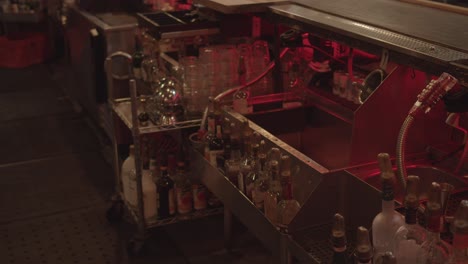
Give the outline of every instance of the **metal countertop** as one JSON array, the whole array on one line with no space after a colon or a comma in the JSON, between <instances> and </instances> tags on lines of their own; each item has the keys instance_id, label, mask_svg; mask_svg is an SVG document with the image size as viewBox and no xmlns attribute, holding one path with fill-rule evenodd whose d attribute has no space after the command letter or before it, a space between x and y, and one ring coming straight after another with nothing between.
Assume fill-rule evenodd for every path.
<instances>
[{"instance_id":1,"label":"metal countertop","mask_svg":"<svg viewBox=\"0 0 468 264\"><path fill-rule=\"evenodd\" d=\"M468 53L468 16L463 15L432 8L402 2L393 0L336 0L332 1L312 0L294 0L294 2L312 9L371 25L416 38Z\"/></svg>"}]
</instances>

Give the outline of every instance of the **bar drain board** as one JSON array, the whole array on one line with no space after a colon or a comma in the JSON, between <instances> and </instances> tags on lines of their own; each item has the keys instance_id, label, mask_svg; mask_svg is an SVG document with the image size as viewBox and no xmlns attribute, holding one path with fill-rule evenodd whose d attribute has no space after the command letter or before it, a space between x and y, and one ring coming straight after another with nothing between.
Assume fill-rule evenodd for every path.
<instances>
[{"instance_id":1,"label":"bar drain board","mask_svg":"<svg viewBox=\"0 0 468 264\"><path fill-rule=\"evenodd\" d=\"M0 256L2 256L2 263L8 264L25 263L33 263L37 264L48 263L85 263L90 264L95 263L97 264L108 263L112 264L120 262L115 256L119 256L117 243L118 239L117 233L109 226L104 216L104 208L97 209L89 209L24 221L15 222L7 225L0 226Z\"/></svg>"},{"instance_id":2,"label":"bar drain board","mask_svg":"<svg viewBox=\"0 0 468 264\"><path fill-rule=\"evenodd\" d=\"M293 235L295 241L300 245L309 253L309 255L319 263L331 263L333 255L332 244L330 238L332 226L331 224L324 224L300 230ZM347 229L346 233L348 245L347 247L348 255L349 260L354 252L355 246L355 236L356 230Z\"/></svg>"}]
</instances>

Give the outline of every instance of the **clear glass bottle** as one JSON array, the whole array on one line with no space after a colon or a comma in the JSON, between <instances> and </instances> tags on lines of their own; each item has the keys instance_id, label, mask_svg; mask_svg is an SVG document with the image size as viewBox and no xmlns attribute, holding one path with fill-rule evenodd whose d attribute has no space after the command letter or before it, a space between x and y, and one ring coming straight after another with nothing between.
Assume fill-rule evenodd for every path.
<instances>
[{"instance_id":1,"label":"clear glass bottle","mask_svg":"<svg viewBox=\"0 0 468 264\"><path fill-rule=\"evenodd\" d=\"M453 238L453 246L455 258L454 264L464 264L468 263L468 200L462 200L455 214L453 224L452 222Z\"/></svg>"},{"instance_id":2,"label":"clear glass bottle","mask_svg":"<svg viewBox=\"0 0 468 264\"><path fill-rule=\"evenodd\" d=\"M331 239L333 250L333 256L331 264L347 264L348 262L347 247L347 243L345 225L344 217L339 214L335 214L333 218L332 229Z\"/></svg>"},{"instance_id":3,"label":"clear glass bottle","mask_svg":"<svg viewBox=\"0 0 468 264\"><path fill-rule=\"evenodd\" d=\"M404 220L402 215L395 211L394 196L394 189L393 185L395 178L389 156L387 153L379 153L378 159L381 172L382 186L382 211L374 219L372 225L372 229L373 245L375 250L374 257L374 261L386 252L394 252L394 235L399 228L404 225Z\"/></svg>"},{"instance_id":4,"label":"clear glass bottle","mask_svg":"<svg viewBox=\"0 0 468 264\"><path fill-rule=\"evenodd\" d=\"M425 211L426 217L426 221L427 237L426 241L422 244L421 249L417 257L417 264L446 264L453 260L453 254L452 247L441 239L440 234L442 227L442 217L443 217L441 201L441 188L439 184L434 181L431 185L428 195L428 200Z\"/></svg>"},{"instance_id":5,"label":"clear glass bottle","mask_svg":"<svg viewBox=\"0 0 468 264\"><path fill-rule=\"evenodd\" d=\"M254 204L259 210L263 210L264 208L264 202L265 196L267 192L269 189L270 179L268 174L264 172L262 164L262 162L260 159L260 168L258 178L255 182L255 185L254 190L252 193L252 198L254 202Z\"/></svg>"},{"instance_id":6,"label":"clear glass bottle","mask_svg":"<svg viewBox=\"0 0 468 264\"><path fill-rule=\"evenodd\" d=\"M279 162L273 159L270 163L270 181L269 188L264 197L264 208L265 216L274 224L278 224L278 204L282 199L282 190L280 181L279 176Z\"/></svg>"},{"instance_id":7,"label":"clear glass bottle","mask_svg":"<svg viewBox=\"0 0 468 264\"><path fill-rule=\"evenodd\" d=\"M239 145L235 144L235 145L231 146L231 150L228 161L226 159L225 166L225 174L228 179L236 186L239 188L238 175L240 171L241 156L240 152Z\"/></svg>"},{"instance_id":8,"label":"clear glass bottle","mask_svg":"<svg viewBox=\"0 0 468 264\"><path fill-rule=\"evenodd\" d=\"M252 142L251 143L252 138L252 134L253 132L249 125L249 121L245 119L242 121L241 138L241 153L244 158L246 156L246 152L250 150Z\"/></svg>"},{"instance_id":9,"label":"clear glass bottle","mask_svg":"<svg viewBox=\"0 0 468 264\"><path fill-rule=\"evenodd\" d=\"M426 230L418 224L417 217L417 213L419 205L419 196L420 192L419 187L419 177L411 175L407 179L407 184L405 200L405 224L398 229L395 235L394 240L395 250L394 254L399 264L412 264L416 263L417 256L422 244L426 239Z\"/></svg>"},{"instance_id":10,"label":"clear glass bottle","mask_svg":"<svg viewBox=\"0 0 468 264\"><path fill-rule=\"evenodd\" d=\"M357 231L356 240L356 247L354 255L355 261L358 264L370 264L372 263L373 255L373 248L370 242L369 231L364 227L360 226Z\"/></svg>"},{"instance_id":11,"label":"clear glass bottle","mask_svg":"<svg viewBox=\"0 0 468 264\"><path fill-rule=\"evenodd\" d=\"M283 231L287 232L287 229L290 223L298 213L301 207L299 202L293 198L291 176L291 160L289 155L282 155L281 158L281 166L280 181L282 193L282 200L278 204L278 225Z\"/></svg>"},{"instance_id":12,"label":"clear glass bottle","mask_svg":"<svg viewBox=\"0 0 468 264\"><path fill-rule=\"evenodd\" d=\"M158 219L164 219L175 215L176 211L176 203L174 191L174 183L168 174L167 161L163 161L160 168L160 176L156 182L158 198Z\"/></svg>"},{"instance_id":13,"label":"clear glass bottle","mask_svg":"<svg viewBox=\"0 0 468 264\"><path fill-rule=\"evenodd\" d=\"M255 187L255 183L259 176L261 170L261 166L259 161L258 158L259 144L254 144L252 147L252 155L254 158L254 160L252 164L245 167L244 170L249 172L247 173L249 174L243 175L244 179L245 193L248 198L253 201L253 192Z\"/></svg>"},{"instance_id":14,"label":"clear glass bottle","mask_svg":"<svg viewBox=\"0 0 468 264\"><path fill-rule=\"evenodd\" d=\"M177 164L177 173L175 179L175 188L177 207L177 211L180 217L185 218L191 211L192 213L193 205L192 184L186 172L185 167L185 163L180 160Z\"/></svg>"}]
</instances>

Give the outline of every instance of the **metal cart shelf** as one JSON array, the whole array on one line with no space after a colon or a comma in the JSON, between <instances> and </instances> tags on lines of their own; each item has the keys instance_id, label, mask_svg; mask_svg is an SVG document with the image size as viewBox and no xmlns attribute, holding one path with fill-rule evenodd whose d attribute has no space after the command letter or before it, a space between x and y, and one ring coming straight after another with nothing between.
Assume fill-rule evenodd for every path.
<instances>
[{"instance_id":1,"label":"metal cart shelf","mask_svg":"<svg viewBox=\"0 0 468 264\"><path fill-rule=\"evenodd\" d=\"M141 135L145 134L162 132L167 131L186 128L195 127L200 126L201 121L199 118L194 120L190 120L179 122L169 125L155 125L152 123L145 127L138 127L138 133ZM122 98L110 103L113 110L117 115L130 130L134 129L133 128L132 109L131 110L132 104L132 98Z\"/></svg>"}]
</instances>

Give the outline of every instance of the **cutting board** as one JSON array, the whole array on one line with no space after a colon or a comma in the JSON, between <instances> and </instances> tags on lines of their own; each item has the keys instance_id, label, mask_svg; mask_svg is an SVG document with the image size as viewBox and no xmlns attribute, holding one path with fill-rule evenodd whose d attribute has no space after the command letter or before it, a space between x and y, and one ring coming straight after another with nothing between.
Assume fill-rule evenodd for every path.
<instances>
[{"instance_id":1,"label":"cutting board","mask_svg":"<svg viewBox=\"0 0 468 264\"><path fill-rule=\"evenodd\" d=\"M268 6L276 4L280 4L290 2L285 0L194 0L194 3L203 5L211 9L224 13L228 14L243 13L252 13L263 12L267 11Z\"/></svg>"}]
</instances>

